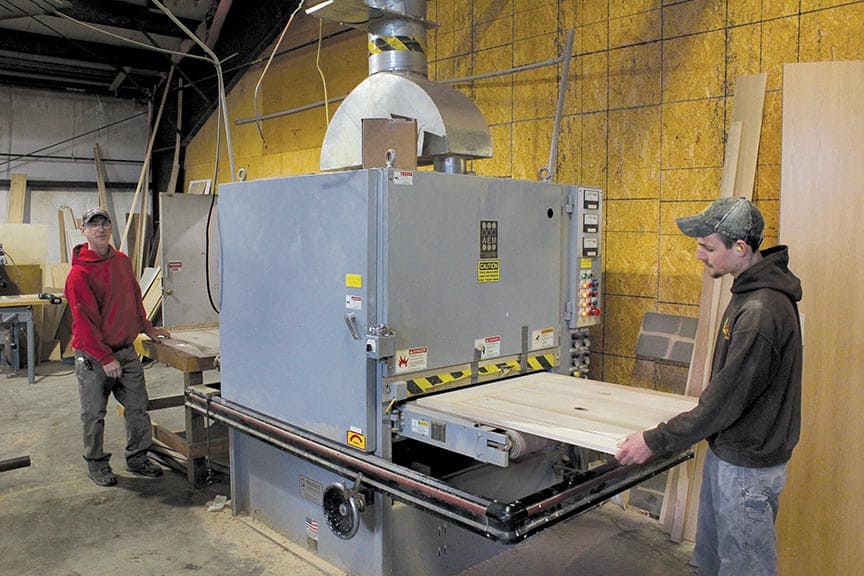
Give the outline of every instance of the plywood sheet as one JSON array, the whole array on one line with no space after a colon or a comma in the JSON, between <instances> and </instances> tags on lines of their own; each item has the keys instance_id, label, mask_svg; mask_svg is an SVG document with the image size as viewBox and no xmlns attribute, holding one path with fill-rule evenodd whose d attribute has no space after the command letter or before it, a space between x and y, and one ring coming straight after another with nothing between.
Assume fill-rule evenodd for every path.
<instances>
[{"instance_id":1,"label":"plywood sheet","mask_svg":"<svg viewBox=\"0 0 864 576\"><path fill-rule=\"evenodd\" d=\"M688 397L645 389L549 373L536 373L512 379L473 387L419 399L414 401L420 406L497 427L514 430L611 454L617 452L617 444L630 433L652 427L696 406L697 400Z\"/></svg>"},{"instance_id":2,"label":"plywood sheet","mask_svg":"<svg viewBox=\"0 0 864 576\"><path fill-rule=\"evenodd\" d=\"M858 240L864 208L864 83L864 61L786 64L783 71L783 122L780 241L790 247L790 269L800 277L805 294L799 308L804 323L804 365L802 389L803 406L801 440L792 457L778 517L779 571L783 575L836 574L859 574L864 560L861 536L864 532L864 452L859 448L864 434L864 373L861 369L861 351L864 347L864 245Z\"/></svg>"},{"instance_id":3,"label":"plywood sheet","mask_svg":"<svg viewBox=\"0 0 864 576\"><path fill-rule=\"evenodd\" d=\"M7 221L10 223L23 223L25 212L27 183L27 174L11 174L8 208L8 214Z\"/></svg>"},{"instance_id":4,"label":"plywood sheet","mask_svg":"<svg viewBox=\"0 0 864 576\"><path fill-rule=\"evenodd\" d=\"M32 264L45 265L48 257L48 224L25 224L5 223L0 225L0 243L11 258L17 265Z\"/></svg>"}]
</instances>

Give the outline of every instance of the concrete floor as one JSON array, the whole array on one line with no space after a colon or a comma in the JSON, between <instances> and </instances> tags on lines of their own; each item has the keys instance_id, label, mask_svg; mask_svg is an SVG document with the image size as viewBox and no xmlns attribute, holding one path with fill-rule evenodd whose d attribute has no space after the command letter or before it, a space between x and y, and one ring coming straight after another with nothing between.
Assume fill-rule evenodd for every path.
<instances>
[{"instance_id":1,"label":"concrete floor","mask_svg":"<svg viewBox=\"0 0 864 576\"><path fill-rule=\"evenodd\" d=\"M77 384L70 364L46 363L37 366L37 384L28 384L25 377L0 377L0 460L30 455L32 466L0 473L0 573L21 576L141 576L195 574L214 576L317 576L341 573L250 518L233 516L229 509L209 513L206 505L218 494L231 495L227 479L217 479L204 490L191 490L182 474L168 469L161 479L140 478L125 471L123 464L124 427L111 398L106 426L106 449L113 453L112 464L120 479L117 487L99 488L87 478L81 455ZM501 554L464 572L462 576L557 575L689 575L695 572L686 564L693 546L672 544L655 521L607 502L603 507L558 525ZM183 385L180 372L154 363L146 371L151 397L180 393ZM155 412L153 418L163 424L180 425L184 419L181 407Z\"/></svg>"}]
</instances>

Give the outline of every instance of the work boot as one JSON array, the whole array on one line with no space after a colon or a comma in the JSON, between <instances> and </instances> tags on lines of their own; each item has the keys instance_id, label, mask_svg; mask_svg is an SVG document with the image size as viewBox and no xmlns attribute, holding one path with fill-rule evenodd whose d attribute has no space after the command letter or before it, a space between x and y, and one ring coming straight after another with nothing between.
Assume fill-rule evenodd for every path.
<instances>
[{"instance_id":1,"label":"work boot","mask_svg":"<svg viewBox=\"0 0 864 576\"><path fill-rule=\"evenodd\" d=\"M88 476L96 485L103 487L109 487L117 484L117 477L112 471L111 467L106 463L98 463L101 465L90 467L88 467Z\"/></svg>"},{"instance_id":2,"label":"work boot","mask_svg":"<svg viewBox=\"0 0 864 576\"><path fill-rule=\"evenodd\" d=\"M148 477L157 477L162 476L163 472L162 468L152 463L149 459L146 459L137 464L127 463L127 470L136 474Z\"/></svg>"}]
</instances>

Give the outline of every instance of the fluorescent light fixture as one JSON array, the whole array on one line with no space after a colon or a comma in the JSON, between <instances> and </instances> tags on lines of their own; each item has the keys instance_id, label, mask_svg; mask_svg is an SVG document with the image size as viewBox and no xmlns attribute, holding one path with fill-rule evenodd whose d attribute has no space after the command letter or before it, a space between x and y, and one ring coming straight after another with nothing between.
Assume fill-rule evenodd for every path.
<instances>
[{"instance_id":1,"label":"fluorescent light fixture","mask_svg":"<svg viewBox=\"0 0 864 576\"><path fill-rule=\"evenodd\" d=\"M315 12L333 4L335 0L327 0L305 10L307 15L311 15Z\"/></svg>"}]
</instances>

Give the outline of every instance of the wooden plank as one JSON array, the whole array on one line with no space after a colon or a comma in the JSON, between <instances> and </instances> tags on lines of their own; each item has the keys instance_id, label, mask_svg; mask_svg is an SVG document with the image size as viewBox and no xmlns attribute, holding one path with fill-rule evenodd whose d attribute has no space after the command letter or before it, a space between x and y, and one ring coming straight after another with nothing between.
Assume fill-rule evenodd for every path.
<instances>
[{"instance_id":1,"label":"wooden plank","mask_svg":"<svg viewBox=\"0 0 864 576\"><path fill-rule=\"evenodd\" d=\"M67 245L67 240L65 220L65 213L63 209L58 209L58 228L60 252L60 259L61 263L65 263L69 262L69 251Z\"/></svg>"},{"instance_id":2,"label":"wooden plank","mask_svg":"<svg viewBox=\"0 0 864 576\"><path fill-rule=\"evenodd\" d=\"M782 163L779 241L790 246L790 267L802 281L804 297L800 305L804 339L801 441L790 462L778 518L779 573L790 576L817 574L857 574L864 563L864 547L860 546L864 527L864 452L858 447L864 435L864 372L860 370L864 336L864 267L864 247L858 240L864 208L864 61L786 64L783 70Z\"/></svg>"},{"instance_id":3,"label":"wooden plank","mask_svg":"<svg viewBox=\"0 0 864 576\"><path fill-rule=\"evenodd\" d=\"M172 331L172 338L155 341L147 339L142 341L142 346L148 357L173 367L185 373L192 372L200 372L216 368L215 359L219 352L218 335L218 330L207 330L205 331Z\"/></svg>"},{"instance_id":4,"label":"wooden plank","mask_svg":"<svg viewBox=\"0 0 864 576\"><path fill-rule=\"evenodd\" d=\"M514 430L611 454L618 452L617 444L631 433L653 427L679 413L693 408L698 403L695 399L673 394L544 372L421 398L414 402L420 406L493 426Z\"/></svg>"},{"instance_id":5,"label":"wooden plank","mask_svg":"<svg viewBox=\"0 0 864 576\"><path fill-rule=\"evenodd\" d=\"M27 174L12 174L11 176L8 203L8 210L7 223L16 224L24 223L25 208L26 202L27 178Z\"/></svg>"},{"instance_id":6,"label":"wooden plank","mask_svg":"<svg viewBox=\"0 0 864 576\"><path fill-rule=\"evenodd\" d=\"M161 306L162 298L162 280L161 269L155 268L156 273L147 291L142 298L145 311L149 320L153 319Z\"/></svg>"},{"instance_id":7,"label":"wooden plank","mask_svg":"<svg viewBox=\"0 0 864 576\"><path fill-rule=\"evenodd\" d=\"M101 155L101 149L98 141L94 146L94 154L97 183L99 198L99 206L107 211L112 222L113 223L117 222L113 203L113 199L105 183L105 175L104 164ZM112 228L112 240L111 245L116 248L120 243L120 235L119 226L115 225Z\"/></svg>"},{"instance_id":8,"label":"wooden plank","mask_svg":"<svg viewBox=\"0 0 864 576\"><path fill-rule=\"evenodd\" d=\"M731 123L742 122L740 146L740 151L735 173L735 184L733 188L733 196L751 198L754 186L764 106L765 91L767 82L767 73L763 73L737 77L730 120Z\"/></svg>"}]
</instances>

